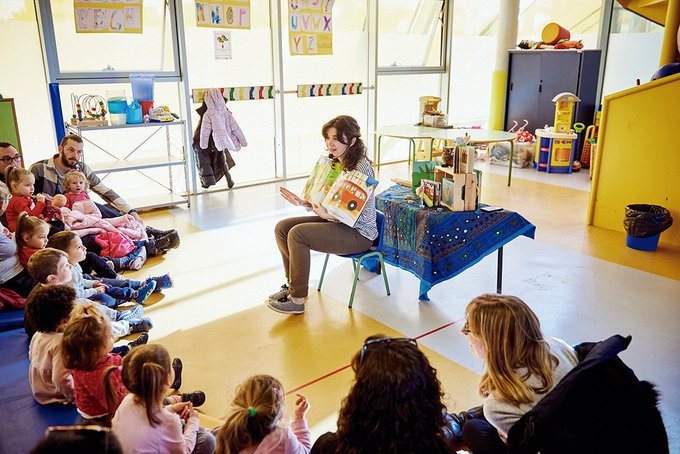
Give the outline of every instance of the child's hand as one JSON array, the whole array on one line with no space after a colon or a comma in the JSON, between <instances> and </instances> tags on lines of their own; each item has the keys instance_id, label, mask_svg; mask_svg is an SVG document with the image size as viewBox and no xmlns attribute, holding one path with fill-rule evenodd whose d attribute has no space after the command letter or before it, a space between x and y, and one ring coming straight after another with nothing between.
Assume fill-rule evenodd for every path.
<instances>
[{"instance_id":1,"label":"child's hand","mask_svg":"<svg viewBox=\"0 0 680 454\"><path fill-rule=\"evenodd\" d=\"M171 405L170 407L173 412L177 414L180 418L184 420L188 419L191 415L193 410L193 406L191 402L180 402Z\"/></svg>"},{"instance_id":2,"label":"child's hand","mask_svg":"<svg viewBox=\"0 0 680 454\"><path fill-rule=\"evenodd\" d=\"M37 202L40 202L45 203L46 198L44 194L40 193L35 196Z\"/></svg>"},{"instance_id":3,"label":"child's hand","mask_svg":"<svg viewBox=\"0 0 680 454\"><path fill-rule=\"evenodd\" d=\"M93 288L98 292L96 293L104 293L107 287L105 284L98 283L100 284L95 284Z\"/></svg>"},{"instance_id":4,"label":"child's hand","mask_svg":"<svg viewBox=\"0 0 680 454\"><path fill-rule=\"evenodd\" d=\"M306 397L300 394L296 394L298 397L295 403L296 407L295 412L295 420L302 420L310 409L310 405Z\"/></svg>"}]
</instances>

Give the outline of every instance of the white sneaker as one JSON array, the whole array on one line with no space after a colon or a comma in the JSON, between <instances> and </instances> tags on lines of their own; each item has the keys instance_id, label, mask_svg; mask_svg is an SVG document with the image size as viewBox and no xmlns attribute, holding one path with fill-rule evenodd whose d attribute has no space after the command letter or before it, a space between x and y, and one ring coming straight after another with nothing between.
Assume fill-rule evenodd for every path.
<instances>
[{"instance_id":1,"label":"white sneaker","mask_svg":"<svg viewBox=\"0 0 680 454\"><path fill-rule=\"evenodd\" d=\"M267 306L272 310L283 314L287 314L296 315L303 314L305 310L305 303L300 304L294 303L288 296L279 300L275 301L268 300Z\"/></svg>"}]
</instances>

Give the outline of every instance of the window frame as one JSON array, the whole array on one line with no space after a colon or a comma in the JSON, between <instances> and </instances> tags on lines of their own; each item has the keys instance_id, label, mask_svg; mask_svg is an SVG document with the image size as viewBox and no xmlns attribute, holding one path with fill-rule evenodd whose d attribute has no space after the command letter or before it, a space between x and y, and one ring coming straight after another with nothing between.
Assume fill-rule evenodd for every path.
<instances>
[{"instance_id":1,"label":"window frame","mask_svg":"<svg viewBox=\"0 0 680 454\"><path fill-rule=\"evenodd\" d=\"M377 66L377 75L404 74L441 74L447 72L447 63L448 49L450 41L449 37L450 33L449 21L450 19L450 7L452 2L449 0L440 0L442 4L440 15L441 19L437 18L437 21L441 20L441 37L439 65L435 66L401 66L397 67L389 66ZM379 52L380 31L378 27L379 21L377 16L376 21L377 51ZM378 17L379 15L379 0L377 3Z\"/></svg>"},{"instance_id":2,"label":"window frame","mask_svg":"<svg viewBox=\"0 0 680 454\"><path fill-rule=\"evenodd\" d=\"M130 74L138 73L141 71L98 71L66 72L62 71L60 66L52 11L49 0L36 0L38 8L38 19L40 26L45 59L47 63L47 71L50 82L56 82L60 84L94 84L124 82L128 82ZM178 32L178 24L176 12L176 0L162 0L164 4L164 14L170 14L169 23L173 54L174 70L170 71L157 70L144 72L153 72L157 81L178 82L182 80Z\"/></svg>"}]
</instances>

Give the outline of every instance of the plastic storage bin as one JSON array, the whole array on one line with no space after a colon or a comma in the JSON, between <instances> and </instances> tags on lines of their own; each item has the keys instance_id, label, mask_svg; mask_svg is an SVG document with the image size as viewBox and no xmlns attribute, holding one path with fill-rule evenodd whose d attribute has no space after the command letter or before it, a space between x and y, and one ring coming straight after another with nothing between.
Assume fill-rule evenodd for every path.
<instances>
[{"instance_id":1,"label":"plastic storage bin","mask_svg":"<svg viewBox=\"0 0 680 454\"><path fill-rule=\"evenodd\" d=\"M154 101L154 83L155 75L151 74L130 74L129 78L132 86L133 98L138 101Z\"/></svg>"},{"instance_id":2,"label":"plastic storage bin","mask_svg":"<svg viewBox=\"0 0 680 454\"><path fill-rule=\"evenodd\" d=\"M127 106L126 119L126 124L138 124L142 123L143 118L142 111L142 107L138 101L133 101Z\"/></svg>"},{"instance_id":3,"label":"plastic storage bin","mask_svg":"<svg viewBox=\"0 0 680 454\"><path fill-rule=\"evenodd\" d=\"M109 114L125 114L127 107L127 102L125 90L106 90L106 94L108 107Z\"/></svg>"}]
</instances>

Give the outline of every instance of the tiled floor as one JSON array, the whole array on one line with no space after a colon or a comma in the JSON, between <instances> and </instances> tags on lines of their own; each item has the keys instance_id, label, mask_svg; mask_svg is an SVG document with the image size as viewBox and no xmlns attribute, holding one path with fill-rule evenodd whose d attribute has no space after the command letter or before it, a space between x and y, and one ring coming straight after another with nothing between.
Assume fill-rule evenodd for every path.
<instances>
[{"instance_id":1,"label":"tiled floor","mask_svg":"<svg viewBox=\"0 0 680 454\"><path fill-rule=\"evenodd\" d=\"M273 237L273 226L279 219L301 213L281 200L275 183L201 196L193 202L191 210L179 208L145 214L148 224L163 228L174 227L181 231L182 246L163 257L149 261L142 275L172 271L176 286L146 309L156 324L150 338L165 345L185 362L184 390L204 389L209 397L203 412L218 417L226 412L233 388L248 375L267 372L281 379L287 389L307 394L312 404L309 420L314 437L335 427L336 413L353 377L348 362L367 336L378 332L416 337L439 372L451 409L466 409L480 401L475 388L482 365L470 355L464 337L458 333L465 305L474 295L495 290L495 254L460 275L431 289L431 303L417 301L418 282L412 274L387 266L393 295L386 297L381 277L363 272L352 310L347 308L352 269L350 261L332 256L321 293L315 290L323 259L320 254L313 255L310 296L305 316L284 316L266 309L263 299L283 282L283 271ZM513 171L513 185L507 188L507 168L484 165L483 201L518 211L538 227L535 241L520 237L505 247L504 292L522 297L538 314L545 333L576 343L588 340L599 340L616 333L633 335L633 343L622 357L640 376L658 384L663 396L661 406L674 451L680 449L680 357L675 349L680 345L680 248L662 244L655 254L626 249L623 234L584 226L589 184L586 174L546 175L527 169ZM380 167L381 190L389 186L391 177L407 177L406 163ZM305 180L288 181L287 188L299 192Z\"/></svg>"}]
</instances>

